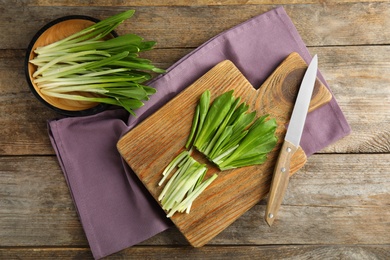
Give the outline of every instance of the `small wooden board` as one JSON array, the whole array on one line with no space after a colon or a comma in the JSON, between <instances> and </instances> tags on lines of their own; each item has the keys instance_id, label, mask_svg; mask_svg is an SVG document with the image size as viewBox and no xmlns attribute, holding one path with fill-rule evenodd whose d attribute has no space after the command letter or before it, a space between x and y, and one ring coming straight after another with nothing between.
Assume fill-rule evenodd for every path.
<instances>
[{"instance_id":1,"label":"small wooden board","mask_svg":"<svg viewBox=\"0 0 390 260\"><path fill-rule=\"evenodd\" d=\"M250 105L250 110L256 110L258 115L268 114L276 119L278 124L277 133L280 142L269 155L267 160L263 165L247 167L221 172L208 162L209 170L206 178L218 171L218 178L195 200L189 214L177 213L172 217L172 221L183 234L192 246L199 247L204 245L262 199L268 193L274 166L280 146L286 131L286 125L290 117L295 99L307 65L297 53L291 53L257 91L230 61L224 61L218 64L159 110L122 137L117 144L118 150L126 161L156 200L163 188L157 185L161 178L162 171L175 156L183 150L189 133L194 112L200 96L208 88L211 92L211 101L217 96L229 90L234 89L234 96L239 97ZM330 101L332 97L328 90L321 82L317 80L314 90L309 112ZM306 155L300 147L293 157L290 174L297 172L306 163ZM196 158L201 161L206 162L201 155L195 154Z\"/></svg>"}]
</instances>

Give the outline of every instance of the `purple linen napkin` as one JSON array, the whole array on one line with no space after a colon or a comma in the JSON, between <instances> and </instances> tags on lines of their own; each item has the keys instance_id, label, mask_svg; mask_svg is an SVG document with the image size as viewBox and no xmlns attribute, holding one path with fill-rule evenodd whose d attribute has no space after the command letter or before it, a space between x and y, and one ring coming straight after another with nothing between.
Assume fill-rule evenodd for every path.
<instances>
[{"instance_id":1,"label":"purple linen napkin","mask_svg":"<svg viewBox=\"0 0 390 260\"><path fill-rule=\"evenodd\" d=\"M180 60L167 70L167 73L156 78L149 84L158 90L142 108L136 111L137 117L130 117L121 109L106 111L93 116L78 118L65 118L48 122L50 137L66 179L93 254L95 258L103 257L138 243L168 228L171 223L123 160L116 149L116 144L120 137L163 105L169 100L222 60L229 59L234 63L255 87L259 87L279 64L292 52L298 52L307 63L311 60L311 56L293 24L281 6L249 20L214 37ZM301 143L302 147L308 156L350 133L350 128L334 97L331 102L308 115ZM323 82L327 85L323 77L319 74Z\"/></svg>"},{"instance_id":2,"label":"purple linen napkin","mask_svg":"<svg viewBox=\"0 0 390 260\"><path fill-rule=\"evenodd\" d=\"M52 143L56 152L85 232L93 254L95 258L100 258L145 240L167 228L171 222L165 216L155 201L122 159L116 148L117 139L128 129L126 124L128 113L120 109L107 111L94 116L79 118L68 118L50 122L50 134Z\"/></svg>"}]
</instances>

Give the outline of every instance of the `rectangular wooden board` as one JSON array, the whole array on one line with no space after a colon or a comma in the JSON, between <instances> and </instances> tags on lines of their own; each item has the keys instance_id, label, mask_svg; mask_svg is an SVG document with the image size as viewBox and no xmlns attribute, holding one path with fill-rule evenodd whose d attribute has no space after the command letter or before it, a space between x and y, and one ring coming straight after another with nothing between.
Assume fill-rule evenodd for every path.
<instances>
[{"instance_id":1,"label":"rectangular wooden board","mask_svg":"<svg viewBox=\"0 0 390 260\"><path fill-rule=\"evenodd\" d=\"M199 247L204 245L267 195L271 181L273 169L280 147L280 143L283 139L297 93L307 65L297 53L291 53L257 91L231 61L221 62L148 118L121 138L116 146L125 160L156 200L164 187L158 187L162 171L173 158L183 150L189 134L195 109L201 94L208 88L211 92L211 100L224 92L234 89L234 96L240 96L243 102L248 102L251 111L256 110L258 116L268 114L277 120L278 126L276 133L279 139L279 143L269 155L267 161L261 165L247 167L221 172L198 153L193 154L199 161L206 162L209 168L206 178L217 172L219 177L194 201L190 213L176 213L171 219L193 247ZM324 85L317 80L310 107L311 111L330 101L332 96ZM296 173L306 162L306 156L300 147L293 157L290 174Z\"/></svg>"}]
</instances>

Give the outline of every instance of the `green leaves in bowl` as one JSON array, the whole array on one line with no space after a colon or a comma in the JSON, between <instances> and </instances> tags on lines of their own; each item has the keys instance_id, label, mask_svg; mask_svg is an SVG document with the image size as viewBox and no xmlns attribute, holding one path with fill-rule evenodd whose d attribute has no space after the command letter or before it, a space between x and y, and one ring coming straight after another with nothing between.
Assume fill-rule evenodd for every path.
<instances>
[{"instance_id":1,"label":"green leaves in bowl","mask_svg":"<svg viewBox=\"0 0 390 260\"><path fill-rule=\"evenodd\" d=\"M129 10L103 20L65 38L45 46L37 47L34 51L36 56L28 61L37 67L33 75L33 83L38 87L40 92L46 96L72 100L103 103L124 107L129 113L134 114L133 110L142 106L156 90L142 83L152 78L151 73L161 73L165 71L155 67L150 60L140 58L139 53L152 49L156 42L152 41L147 41L135 34L127 34L113 38L108 37L114 29L134 14L134 10Z\"/></svg>"}]
</instances>

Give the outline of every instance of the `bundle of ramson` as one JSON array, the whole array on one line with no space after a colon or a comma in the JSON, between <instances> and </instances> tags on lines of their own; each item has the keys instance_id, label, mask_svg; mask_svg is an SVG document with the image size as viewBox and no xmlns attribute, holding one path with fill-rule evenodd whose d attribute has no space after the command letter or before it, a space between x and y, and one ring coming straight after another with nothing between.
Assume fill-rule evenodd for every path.
<instances>
[{"instance_id":1,"label":"bundle of ramson","mask_svg":"<svg viewBox=\"0 0 390 260\"><path fill-rule=\"evenodd\" d=\"M139 35L129 34L107 39L115 28L135 13L132 9L103 20L68 37L45 46L39 47L34 50L36 57L29 61L38 68L33 75L35 84L43 95L72 100L95 102L121 106L133 114L133 110L142 106L144 101L148 100L150 95L156 93L155 89L142 84L151 78L151 72L160 73L165 71L152 65L150 60L139 58L139 53L152 49L156 42L152 41L145 41Z\"/></svg>"},{"instance_id":2,"label":"bundle of ramson","mask_svg":"<svg viewBox=\"0 0 390 260\"><path fill-rule=\"evenodd\" d=\"M225 93L216 98L209 108L210 93L207 89L202 95L196 109L190 136L186 144L187 149L192 144L210 160L216 164L221 170L225 170L264 163L268 154L275 146L277 142L277 138L275 135L277 124L275 119L270 119L265 115L255 119L256 115L255 111L248 113L249 106L245 103L240 104L240 97L236 98L233 95L233 90Z\"/></svg>"}]
</instances>

